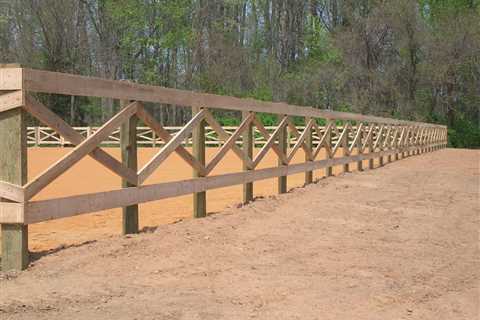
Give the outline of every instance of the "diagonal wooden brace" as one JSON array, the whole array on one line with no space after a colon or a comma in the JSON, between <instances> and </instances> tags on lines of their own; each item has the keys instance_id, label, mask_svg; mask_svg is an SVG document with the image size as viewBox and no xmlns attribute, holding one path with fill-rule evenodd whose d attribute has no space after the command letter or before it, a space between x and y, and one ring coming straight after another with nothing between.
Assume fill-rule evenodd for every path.
<instances>
[{"instance_id":1,"label":"diagonal wooden brace","mask_svg":"<svg viewBox=\"0 0 480 320\"><path fill-rule=\"evenodd\" d=\"M267 141L270 137L270 135L261 122L256 117L253 121L255 126L256 126L259 131L264 137ZM288 161L286 156L280 149L278 145L272 144L272 148L279 158L281 160L282 164L287 165ZM288 125L288 116L286 116L282 119L282 123L286 117L286 121Z\"/></svg>"},{"instance_id":2,"label":"diagonal wooden brace","mask_svg":"<svg viewBox=\"0 0 480 320\"><path fill-rule=\"evenodd\" d=\"M211 113L207 110L205 117L206 121L217 134L220 138L226 141L228 140L230 136L215 119ZM248 169L253 169L253 162L249 156L239 147L235 144L234 143L231 147L232 151L238 156L240 160L245 161L246 161L246 165Z\"/></svg>"},{"instance_id":3,"label":"diagonal wooden brace","mask_svg":"<svg viewBox=\"0 0 480 320\"><path fill-rule=\"evenodd\" d=\"M25 195L26 199L30 199L63 173L85 156L91 152L106 138L110 135L112 131L119 127L122 123L136 113L138 103L134 102L118 113L103 125L99 130L76 146L71 152L67 154L39 175L25 185Z\"/></svg>"},{"instance_id":4,"label":"diagonal wooden brace","mask_svg":"<svg viewBox=\"0 0 480 320\"><path fill-rule=\"evenodd\" d=\"M205 117L206 110L202 110L194 116L165 146L138 172L138 178L139 184L142 184L160 165L168 156L178 148L186 137L192 132L193 128L199 124Z\"/></svg>"},{"instance_id":5,"label":"diagonal wooden brace","mask_svg":"<svg viewBox=\"0 0 480 320\"><path fill-rule=\"evenodd\" d=\"M159 137L166 143L170 142L174 137L168 131L164 129L162 125L146 111L144 107L140 104L138 108L137 113L138 118L142 120L145 124L153 130L158 137ZM205 174L205 167L194 157L180 144L174 151L192 167L203 175Z\"/></svg>"},{"instance_id":6,"label":"diagonal wooden brace","mask_svg":"<svg viewBox=\"0 0 480 320\"><path fill-rule=\"evenodd\" d=\"M62 119L45 106L32 97L27 95L26 98L26 103L24 107L28 112L36 118L50 127L74 145L78 145L86 139ZM135 171L124 166L123 164L103 150L98 147L96 147L89 155L110 170L134 185L137 183L137 175Z\"/></svg>"},{"instance_id":7,"label":"diagonal wooden brace","mask_svg":"<svg viewBox=\"0 0 480 320\"><path fill-rule=\"evenodd\" d=\"M235 132L227 139L225 143L220 149L207 166L206 169L207 176L214 168L228 151L232 148L236 141L240 136L248 127L253 120L255 115L252 111L242 122Z\"/></svg>"},{"instance_id":8,"label":"diagonal wooden brace","mask_svg":"<svg viewBox=\"0 0 480 320\"><path fill-rule=\"evenodd\" d=\"M268 139L256 156L253 162L254 164L254 169L264 157L267 153L271 147L273 147L276 140L280 132L287 124L288 118L284 117L275 130L269 137Z\"/></svg>"}]
</instances>

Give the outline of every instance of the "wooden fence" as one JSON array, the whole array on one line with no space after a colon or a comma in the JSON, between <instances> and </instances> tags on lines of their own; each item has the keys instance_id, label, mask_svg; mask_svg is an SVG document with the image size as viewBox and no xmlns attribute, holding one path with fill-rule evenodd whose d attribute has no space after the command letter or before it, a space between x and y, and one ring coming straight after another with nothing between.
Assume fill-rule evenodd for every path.
<instances>
[{"instance_id":1,"label":"wooden fence","mask_svg":"<svg viewBox=\"0 0 480 320\"><path fill-rule=\"evenodd\" d=\"M66 139L51 127L40 127L27 127L27 145L30 147L70 147L75 145L72 142ZM147 147L161 147L165 145L165 141L158 137L153 129L146 127L136 127L136 142L138 146ZM205 145L211 147L221 147L224 142L212 127L206 125L205 130ZM116 146L120 146L120 129L116 129L103 141L99 145L103 147ZM74 130L80 134L83 138L88 138L101 127L73 127ZM253 132L254 146L258 148L264 146L267 140L255 126ZM287 144L291 146L297 142L297 137L292 131L287 129ZM171 135L175 135L184 127L176 126L165 126L164 129ZM238 128L238 126L222 126L223 130L230 135L234 133ZM315 130L312 134L312 144L315 146L320 142L321 138ZM192 146L192 137L187 137L182 143L183 146ZM268 133L271 134L277 129L277 126L264 126ZM319 126L319 131L322 135L325 130L325 126ZM303 131L306 126L296 126L298 131ZM242 146L244 141L238 139L235 144ZM334 142L337 137L333 135L332 142ZM336 126L341 130L343 130L343 126ZM357 128L353 126L354 132Z\"/></svg>"},{"instance_id":2,"label":"wooden fence","mask_svg":"<svg viewBox=\"0 0 480 320\"><path fill-rule=\"evenodd\" d=\"M311 183L313 170L324 169L327 176L332 175L332 166L340 165L347 172L351 163L356 163L358 170L363 170L362 161L368 160L369 168L373 169L373 160L378 157L380 165L410 155L445 148L447 135L445 126L383 118L350 113L336 112L276 103L199 93L139 84L14 67L0 69L0 199L0 222L2 226L2 269L24 269L28 263L28 224L61 218L118 207L123 207L123 233L138 233L138 204L151 201L188 194L194 194L194 217L206 216L206 190L243 184L243 198L246 203L253 199L253 182L264 179L278 178L278 193L287 192L287 175L304 172L306 184ZM113 98L121 101L121 111L88 136L71 127L49 109L33 97L30 93L42 93ZM93 158L123 179L122 186L117 190L44 200L31 199L58 177L87 155ZM25 113L29 113L76 147L33 179L27 182L27 131L25 125ZM145 110L143 102L159 103L192 108L192 119L173 135ZM175 151L193 170L193 179L145 185L145 181ZM163 141L162 148L141 168L137 168L137 123L139 119ZM233 130L225 130L213 116L211 109L240 110L244 116L241 124ZM210 174L230 149L243 163L243 171L219 175ZM123 161L118 161L98 146L120 127L118 137ZM205 162L205 132L207 124L221 141L219 149L209 162ZM278 124L273 131L266 129L257 116L258 112L278 115ZM278 166L262 169L256 169L269 150L273 150L278 158ZM264 139L264 143L254 157L254 137L253 126ZM301 147L305 153L305 162L292 164L292 159ZM292 116L305 117L305 126L299 130L292 122ZM287 128L296 139L289 149L287 144ZM182 143L191 135L192 153ZM317 119L325 119L328 123L323 129L318 126ZM240 147L237 143L240 138L243 142ZM319 159L323 153L326 157Z\"/></svg>"}]
</instances>

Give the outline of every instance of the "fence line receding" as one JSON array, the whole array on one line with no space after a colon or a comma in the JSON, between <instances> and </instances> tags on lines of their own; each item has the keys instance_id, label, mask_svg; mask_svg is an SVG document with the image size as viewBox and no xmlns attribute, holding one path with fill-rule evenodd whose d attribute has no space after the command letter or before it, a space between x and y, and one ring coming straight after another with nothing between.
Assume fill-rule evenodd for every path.
<instances>
[{"instance_id":1,"label":"fence line receding","mask_svg":"<svg viewBox=\"0 0 480 320\"><path fill-rule=\"evenodd\" d=\"M287 175L305 172L305 184L311 183L313 170L324 169L327 176L332 175L331 167L340 165L346 173L355 162L359 171L363 170L362 162L367 159L369 168L373 168L373 160L378 158L380 165L411 155L437 150L446 147L447 131L445 126L295 106L286 104L223 96L110 80L14 67L0 69L0 199L0 223L2 227L2 269L24 269L28 263L28 224L61 218L118 207L123 207L123 233L138 233L138 204L181 195L194 194L194 217L206 216L206 191L243 183L243 200L247 202L253 200L253 181L277 177L279 193L287 192ZM122 178L122 186L116 190L43 200L31 200L34 196L87 155L91 157ZM73 128L35 98L31 93L40 93L121 99L121 110L99 128ZM67 154L31 180L27 181L27 145L69 145L74 146ZM193 179L147 185L143 184L172 153L177 153L193 170ZM192 117L184 126L177 128L163 127L144 107L143 102L166 104L192 108ZM215 176L210 174L231 149L243 164L243 171ZM241 124L236 127L222 127L210 109L234 110L243 112ZM159 146L158 152L142 168L137 168L136 157L137 145ZM119 145L122 151L122 161L118 160L99 147L105 142ZM278 159L278 166L262 169L256 168L271 149ZM258 112L277 115L278 122L275 127L265 127L259 118ZM25 117L27 113L39 120L46 127L25 128ZM211 144L219 147L212 159L205 163L205 146ZM305 153L305 161L301 163L291 162L300 148ZM293 116L305 118L303 127L295 126ZM253 147L258 147L260 151L253 155ZM136 127L139 122L145 127ZM192 151L185 147L191 145Z\"/></svg>"}]
</instances>

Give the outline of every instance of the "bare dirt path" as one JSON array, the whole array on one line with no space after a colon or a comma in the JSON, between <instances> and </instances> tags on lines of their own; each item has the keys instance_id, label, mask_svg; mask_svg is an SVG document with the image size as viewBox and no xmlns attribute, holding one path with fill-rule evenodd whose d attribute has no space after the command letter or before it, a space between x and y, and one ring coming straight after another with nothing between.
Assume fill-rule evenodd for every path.
<instances>
[{"instance_id":1,"label":"bare dirt path","mask_svg":"<svg viewBox=\"0 0 480 320\"><path fill-rule=\"evenodd\" d=\"M444 150L402 160L378 169L321 180L316 184L275 198L262 199L241 209L231 209L204 219L192 220L161 226L153 232L131 237L114 236L63 250L40 257L29 270L18 274L0 274L0 319L364 319L478 319L480 266L479 255L479 173L480 151Z\"/></svg>"}]
</instances>

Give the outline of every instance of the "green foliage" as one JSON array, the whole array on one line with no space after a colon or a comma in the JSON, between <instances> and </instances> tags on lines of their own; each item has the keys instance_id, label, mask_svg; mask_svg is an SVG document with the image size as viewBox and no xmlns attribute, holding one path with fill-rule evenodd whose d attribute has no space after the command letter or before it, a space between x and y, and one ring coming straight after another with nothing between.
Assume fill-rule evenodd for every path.
<instances>
[{"instance_id":1,"label":"green foliage","mask_svg":"<svg viewBox=\"0 0 480 320\"><path fill-rule=\"evenodd\" d=\"M216 120L223 126L238 126L240 123L241 122L240 119L231 117L216 117Z\"/></svg>"},{"instance_id":2,"label":"green foliage","mask_svg":"<svg viewBox=\"0 0 480 320\"><path fill-rule=\"evenodd\" d=\"M264 126L275 126L278 122L278 117L275 115L263 113L258 113L257 116Z\"/></svg>"},{"instance_id":3,"label":"green foliage","mask_svg":"<svg viewBox=\"0 0 480 320\"><path fill-rule=\"evenodd\" d=\"M128 79L136 82L267 101L284 101L295 105L347 112L352 112L404 119L448 124L451 147L478 147L480 59L480 5L478 0L404 0L392 1L370 0L359 1L333 0L314 1L238 0L214 1L184 0L126 0L40 1L4 0L0 14L0 59L2 63L18 62L30 67L119 79ZM115 109L109 99L75 97L72 109L70 96L45 96L43 102L74 125L95 125L111 117ZM180 125L190 116L188 108L156 107L150 110L165 125ZM240 114L228 111L215 112L222 125L233 126L240 124ZM260 114L259 118L267 126L277 125L278 117L271 114ZM295 124L304 125L304 117L293 117ZM315 119L319 125L325 125L325 119Z\"/></svg>"},{"instance_id":4,"label":"green foliage","mask_svg":"<svg viewBox=\"0 0 480 320\"><path fill-rule=\"evenodd\" d=\"M459 117L454 121L454 126L448 129L448 143L450 147L459 148L471 148L480 149L480 126L478 123L476 124L471 121L466 119L463 117Z\"/></svg>"}]
</instances>

